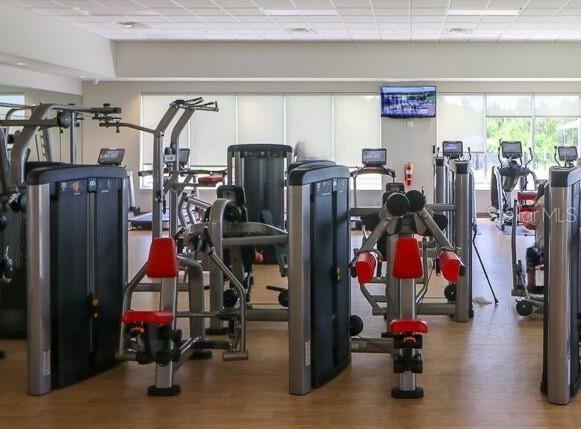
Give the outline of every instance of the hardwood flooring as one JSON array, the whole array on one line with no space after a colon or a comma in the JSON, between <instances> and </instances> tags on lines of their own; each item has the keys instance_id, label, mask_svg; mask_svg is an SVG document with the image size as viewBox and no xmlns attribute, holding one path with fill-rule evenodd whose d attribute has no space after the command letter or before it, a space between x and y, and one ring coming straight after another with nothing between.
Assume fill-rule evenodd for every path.
<instances>
[{"instance_id":1,"label":"hardwood flooring","mask_svg":"<svg viewBox=\"0 0 581 429\"><path fill-rule=\"evenodd\" d=\"M395 400L390 397L389 390L396 382L388 355L372 354L354 354L351 365L337 378L308 396L298 397L287 394L288 341L286 324L250 322L248 335L249 361L223 362L218 352L212 360L188 362L178 373L177 380L182 386L182 396L170 398L149 398L144 391L153 381L153 367L127 363L86 381L43 397L31 397L26 395L26 347L24 341L1 341L0 346L6 350L7 358L0 362L0 428L86 429L101 428L263 428L415 428L559 428L578 427L581 420L580 398L574 399L569 406L549 405L539 390L541 365L542 319L533 317L524 320L516 315L511 297L510 240L487 221L482 221L477 242L500 301L500 305L475 305L475 318L469 323L457 323L444 316L426 316L431 328L424 345L424 374L418 377L427 394L420 400ZM377 337L383 328L382 318L373 317L357 286L352 284L353 312L363 316L367 325L362 336ZM257 288L260 300L276 302L276 294L264 290L260 285L266 283L285 284L278 277L275 267L257 267ZM147 234L131 233L131 267L135 270L146 255ZM492 300L482 272L475 257L474 296L483 296ZM149 294L139 297L139 305L146 307L156 300ZM522 253L532 237L519 237Z\"/></svg>"}]
</instances>

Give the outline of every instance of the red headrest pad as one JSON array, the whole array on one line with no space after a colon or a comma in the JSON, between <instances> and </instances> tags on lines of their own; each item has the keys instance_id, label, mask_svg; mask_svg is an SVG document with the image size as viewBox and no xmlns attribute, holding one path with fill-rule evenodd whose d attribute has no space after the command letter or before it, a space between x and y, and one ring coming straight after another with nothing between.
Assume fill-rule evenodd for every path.
<instances>
[{"instance_id":1,"label":"red headrest pad","mask_svg":"<svg viewBox=\"0 0 581 429\"><path fill-rule=\"evenodd\" d=\"M154 278L168 278L177 277L179 272L177 257L177 252L175 243L172 238L157 238L152 241L150 248L147 266L147 276Z\"/></svg>"},{"instance_id":2,"label":"red headrest pad","mask_svg":"<svg viewBox=\"0 0 581 429\"><path fill-rule=\"evenodd\" d=\"M393 277L400 279L413 279L423 276L423 271L422 262L419 248L417 240L413 237L402 237L397 240L395 248L395 253L393 263Z\"/></svg>"}]
</instances>

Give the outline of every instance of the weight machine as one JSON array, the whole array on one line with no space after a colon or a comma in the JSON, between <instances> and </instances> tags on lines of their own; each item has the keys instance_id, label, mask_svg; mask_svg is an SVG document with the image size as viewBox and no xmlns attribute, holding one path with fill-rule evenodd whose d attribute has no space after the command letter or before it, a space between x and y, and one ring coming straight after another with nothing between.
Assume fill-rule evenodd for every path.
<instances>
[{"instance_id":1,"label":"weight machine","mask_svg":"<svg viewBox=\"0 0 581 429\"><path fill-rule=\"evenodd\" d=\"M580 336L581 292L580 225L581 201L581 169L573 166L567 167L556 166L550 169L550 183L545 186L545 262L544 280L546 287L544 298L543 345L543 369L541 389L547 396L550 403L564 405L570 402L571 398L578 390L581 384Z\"/></svg>"},{"instance_id":2,"label":"weight machine","mask_svg":"<svg viewBox=\"0 0 581 429\"><path fill-rule=\"evenodd\" d=\"M29 119L5 119L0 121L0 126L22 126L22 131L15 136L8 165L4 158L2 180L2 206L5 211L26 213L26 275L19 286L27 295L26 310L20 309L26 316L28 347L28 383L30 395L48 394L52 389L69 385L101 371L114 363L114 338L109 334L119 317L120 291L126 276L126 246L124 232L126 227L125 174L121 168L105 166L74 166L49 161L35 162L27 160L30 149L39 131L73 126L82 114L90 114L94 120L120 113L120 109L107 106L96 108L66 105L42 104L34 107L17 106L11 112L25 108L31 112ZM50 159L51 154L50 141L46 138L44 155ZM69 338L83 338L87 341L71 342Z\"/></svg>"},{"instance_id":3,"label":"weight machine","mask_svg":"<svg viewBox=\"0 0 581 429\"><path fill-rule=\"evenodd\" d=\"M416 318L418 307L416 288L416 279L421 278L426 264L422 259L418 242L414 235L432 236L437 243L436 252L443 276L451 282L458 282L460 275L464 275L464 266L451 244L432 216L425 208L425 197L418 191L410 191L405 194L395 191L387 195L385 205L378 211L379 223L357 252L351 262L352 275L357 277L363 294L371 303L373 301L365 286L369 283L384 283L389 296L388 307L392 306L396 316L388 319L389 338L374 339L360 338L352 338L352 351L357 352L390 353L393 357L393 372L399 375L399 386L392 388L392 397L397 398L423 398L423 389L416 385L416 375L423 372L423 366L420 350L423 344L422 335L428 333L428 327L425 322ZM386 235L388 241L384 255L376 246L379 240ZM359 318L350 317L352 330L356 323L362 328ZM387 260L387 274L382 274L382 260ZM382 314L376 303L373 314ZM353 329L351 335L359 335Z\"/></svg>"}]
</instances>

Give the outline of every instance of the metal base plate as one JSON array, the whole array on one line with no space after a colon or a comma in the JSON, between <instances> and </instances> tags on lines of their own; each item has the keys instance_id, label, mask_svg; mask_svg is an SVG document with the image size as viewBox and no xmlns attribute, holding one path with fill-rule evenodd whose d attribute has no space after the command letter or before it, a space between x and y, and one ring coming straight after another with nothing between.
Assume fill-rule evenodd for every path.
<instances>
[{"instance_id":1,"label":"metal base plate","mask_svg":"<svg viewBox=\"0 0 581 429\"><path fill-rule=\"evenodd\" d=\"M224 328L207 328L205 331L206 335L227 335L228 333L228 328Z\"/></svg>"},{"instance_id":2,"label":"metal base plate","mask_svg":"<svg viewBox=\"0 0 581 429\"><path fill-rule=\"evenodd\" d=\"M190 358L190 360L207 360L212 358L213 354L211 350L194 350Z\"/></svg>"},{"instance_id":3,"label":"metal base plate","mask_svg":"<svg viewBox=\"0 0 581 429\"><path fill-rule=\"evenodd\" d=\"M423 398L424 394L424 390L420 387L416 387L416 389L410 391L402 390L398 387L394 387L391 391L391 397L398 399L414 399Z\"/></svg>"},{"instance_id":4,"label":"metal base plate","mask_svg":"<svg viewBox=\"0 0 581 429\"><path fill-rule=\"evenodd\" d=\"M181 393L181 389L179 385L174 385L168 388L158 388L154 385L148 387L147 392L148 396L176 396L180 394Z\"/></svg>"}]
</instances>

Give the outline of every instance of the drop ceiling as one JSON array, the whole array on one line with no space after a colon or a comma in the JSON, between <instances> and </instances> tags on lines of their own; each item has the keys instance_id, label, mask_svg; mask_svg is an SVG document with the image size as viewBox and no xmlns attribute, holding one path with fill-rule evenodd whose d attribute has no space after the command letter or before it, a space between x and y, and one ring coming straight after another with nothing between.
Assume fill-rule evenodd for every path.
<instances>
[{"instance_id":1,"label":"drop ceiling","mask_svg":"<svg viewBox=\"0 0 581 429\"><path fill-rule=\"evenodd\" d=\"M581 40L581 0L299 0L7 0L13 5L114 40L220 40L229 41L248 40L370 41L566 41ZM519 9L518 16L452 16L447 13L453 9ZM320 11L296 16L268 12L296 10Z\"/></svg>"}]
</instances>

